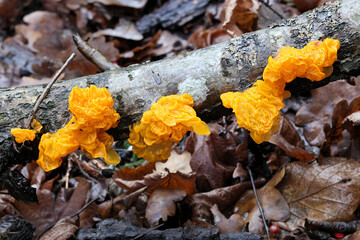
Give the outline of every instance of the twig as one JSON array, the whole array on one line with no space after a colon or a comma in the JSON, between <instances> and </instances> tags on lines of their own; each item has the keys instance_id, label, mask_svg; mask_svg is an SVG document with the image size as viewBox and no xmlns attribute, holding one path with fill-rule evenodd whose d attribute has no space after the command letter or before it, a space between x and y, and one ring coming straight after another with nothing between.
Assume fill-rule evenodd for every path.
<instances>
[{"instance_id":1,"label":"twig","mask_svg":"<svg viewBox=\"0 0 360 240\"><path fill-rule=\"evenodd\" d=\"M107 59L99 51L92 47L77 34L73 35L73 40L78 49L82 54L85 57L91 62L97 66L101 71L105 71L119 69L121 68L118 65L114 64Z\"/></svg>"},{"instance_id":2,"label":"twig","mask_svg":"<svg viewBox=\"0 0 360 240\"><path fill-rule=\"evenodd\" d=\"M37 112L42 102L46 97L50 91L50 90L52 86L56 81L60 75L68 65L74 58L75 57L75 53L72 53L70 57L67 60L62 66L60 69L55 75L52 80L50 81L46 87L43 92L37 100L33 109L32 113L29 117L26 124L26 128L30 129L30 126L33 119L34 119Z\"/></svg>"},{"instance_id":3,"label":"twig","mask_svg":"<svg viewBox=\"0 0 360 240\"><path fill-rule=\"evenodd\" d=\"M285 17L283 16L271 7L266 1L260 0L258 0L262 3L274 13L279 17L281 18L279 19L285 19Z\"/></svg>"},{"instance_id":4,"label":"twig","mask_svg":"<svg viewBox=\"0 0 360 240\"><path fill-rule=\"evenodd\" d=\"M157 229L158 228L162 227L164 224L165 223L163 223L159 224L159 225L152 228L151 228L145 232L133 238L132 240L135 240L140 238L152 231Z\"/></svg>"},{"instance_id":5,"label":"twig","mask_svg":"<svg viewBox=\"0 0 360 240\"><path fill-rule=\"evenodd\" d=\"M266 220L263 209L260 202L257 194L256 189L253 178L251 169L247 166L246 168L249 174L252 186L256 200L260 213L261 214L264 225L266 231L267 237L268 240L270 240L270 235Z\"/></svg>"},{"instance_id":6,"label":"twig","mask_svg":"<svg viewBox=\"0 0 360 240\"><path fill-rule=\"evenodd\" d=\"M71 218L78 215L83 211L90 205L95 201L98 200L99 197L97 197L95 198L90 201L85 205L76 213L70 216Z\"/></svg>"}]
</instances>

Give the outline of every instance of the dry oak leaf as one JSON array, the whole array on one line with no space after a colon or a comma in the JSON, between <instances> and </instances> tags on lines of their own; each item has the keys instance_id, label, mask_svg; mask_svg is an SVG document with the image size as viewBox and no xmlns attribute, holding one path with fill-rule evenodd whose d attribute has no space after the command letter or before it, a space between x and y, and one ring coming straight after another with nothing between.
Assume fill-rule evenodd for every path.
<instances>
[{"instance_id":1,"label":"dry oak leaf","mask_svg":"<svg viewBox=\"0 0 360 240\"><path fill-rule=\"evenodd\" d=\"M146 215L145 215L151 226L155 226L159 224L160 219L166 221L169 216L175 216L176 212L176 203L182 201L186 196L186 192L181 189L171 189L157 188L150 196L147 206L146 211Z\"/></svg>"},{"instance_id":2,"label":"dry oak leaf","mask_svg":"<svg viewBox=\"0 0 360 240\"><path fill-rule=\"evenodd\" d=\"M279 221L283 221L287 220L290 216L289 208L287 203L285 199L279 191L275 187L280 183L283 178L285 173L285 169L283 168L278 172L277 172L267 184L257 191L258 196L264 210L265 217L270 220ZM264 226L262 221L260 217L259 218L260 213L255 197L253 190L249 190L239 199L234 208L234 212L240 214L244 219L245 223L249 223L248 230L251 232L262 234L264 230Z\"/></svg>"},{"instance_id":3,"label":"dry oak leaf","mask_svg":"<svg viewBox=\"0 0 360 240\"><path fill-rule=\"evenodd\" d=\"M280 227L293 231L299 226L303 226L305 219L320 221L349 221L355 218L354 214L355 210L359 208L360 204L360 163L354 160L349 160L342 158L336 158L323 158L319 163L315 162L311 164L303 162L293 162L286 166L286 174L283 180L278 187L279 190L285 198L290 208L290 217L287 221L278 223Z\"/></svg>"},{"instance_id":4,"label":"dry oak leaf","mask_svg":"<svg viewBox=\"0 0 360 240\"><path fill-rule=\"evenodd\" d=\"M360 95L360 76L354 80L355 85L351 85L344 80L341 80L327 84L326 86L312 90L311 93L313 98L312 102L302 106L296 114L295 121L296 125L304 127L304 135L309 144L315 146L320 146L324 142L325 138L325 134L323 130L324 123L330 123L332 114L335 106L338 102L344 99L348 100L349 103L352 99Z\"/></svg>"}]
</instances>

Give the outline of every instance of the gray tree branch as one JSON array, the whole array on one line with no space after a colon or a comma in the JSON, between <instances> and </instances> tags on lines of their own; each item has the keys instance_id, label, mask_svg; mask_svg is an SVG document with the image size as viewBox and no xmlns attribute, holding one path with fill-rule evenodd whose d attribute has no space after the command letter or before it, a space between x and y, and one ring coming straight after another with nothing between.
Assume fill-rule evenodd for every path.
<instances>
[{"instance_id":1,"label":"gray tree branch","mask_svg":"<svg viewBox=\"0 0 360 240\"><path fill-rule=\"evenodd\" d=\"M150 108L151 103L166 95L188 93L193 96L196 110L201 113L211 112L214 107L220 105L220 94L229 91L242 91L249 87L256 79L260 78L269 56L275 56L282 46L304 47L309 41L330 37L340 40L341 45L338 55L338 60L334 65L334 73L330 78L323 80L321 84L358 74L360 69L360 32L360 0L344 0L325 5L292 19L281 21L269 28L246 34L219 44L159 61L142 64L89 76L58 82L53 86L49 95L41 105L36 118L49 131L55 131L64 125L70 118L67 101L69 93L74 86L86 87L92 84L108 88L114 98L115 108L121 115L121 121L114 137L119 138L119 133L129 125L141 117L142 113ZM43 90L43 86L31 86L11 89L0 89L0 171L10 161L8 153L12 147L12 140L9 129L16 127L23 127L24 122L29 115L36 100ZM319 85L304 85L304 80L296 80L291 89L299 90ZM154 74L160 77L161 81L155 80Z\"/></svg>"}]
</instances>

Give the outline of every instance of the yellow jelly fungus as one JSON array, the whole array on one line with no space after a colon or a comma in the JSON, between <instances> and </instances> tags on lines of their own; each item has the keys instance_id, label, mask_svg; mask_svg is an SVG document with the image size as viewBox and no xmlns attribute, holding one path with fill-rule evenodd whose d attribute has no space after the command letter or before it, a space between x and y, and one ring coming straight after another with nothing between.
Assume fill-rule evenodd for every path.
<instances>
[{"instance_id":1,"label":"yellow jelly fungus","mask_svg":"<svg viewBox=\"0 0 360 240\"><path fill-rule=\"evenodd\" d=\"M71 92L69 98L69 109L73 115L70 121L64 127L53 134L48 133L43 135L40 141L39 148L39 158L37 162L45 171L49 171L58 168L62 162L61 158L72 152L80 148L84 153L94 158L103 157L108 164L118 164L120 161L118 154L112 149L113 137L104 131L116 126L120 116L113 108L113 100L110 94L106 88L99 88L92 85L88 88L82 88L74 87Z\"/></svg>"},{"instance_id":2,"label":"yellow jelly fungus","mask_svg":"<svg viewBox=\"0 0 360 240\"><path fill-rule=\"evenodd\" d=\"M27 129L15 128L11 129L11 132L14 137L15 137L15 141L18 143L22 143L26 140L28 140L32 141L35 139L36 133L40 133L40 132L42 129L42 125L34 119L33 119L31 123L31 128L33 129Z\"/></svg>"},{"instance_id":3,"label":"yellow jelly fungus","mask_svg":"<svg viewBox=\"0 0 360 240\"><path fill-rule=\"evenodd\" d=\"M157 102L152 104L151 109L144 113L141 120L136 122L130 129L129 140L128 138L129 143L133 145L133 152L139 156L151 162L160 161L164 161L169 157L172 144L180 142L183 137L188 131L192 131L200 135L205 135L210 134L209 127L200 118L196 116L196 112L193 108L193 98L188 94L184 94L182 95L172 95L160 98Z\"/></svg>"},{"instance_id":4,"label":"yellow jelly fungus","mask_svg":"<svg viewBox=\"0 0 360 240\"><path fill-rule=\"evenodd\" d=\"M229 92L221 95L221 99L225 107L232 108L236 116L239 126L248 129L253 140L258 144L264 141L268 141L273 133L277 131L279 127L280 117L280 109L284 106L283 99L289 97L289 93L284 90L285 84L293 81L296 77L305 78L314 81L319 81L330 75L332 71L332 64L337 60L337 54L340 44L338 40L330 39L326 39L322 42L317 40L309 43L302 49L298 49L291 47L283 47L275 58L269 57L268 64L264 69L263 80L259 80L254 83L252 87L243 92Z\"/></svg>"}]
</instances>

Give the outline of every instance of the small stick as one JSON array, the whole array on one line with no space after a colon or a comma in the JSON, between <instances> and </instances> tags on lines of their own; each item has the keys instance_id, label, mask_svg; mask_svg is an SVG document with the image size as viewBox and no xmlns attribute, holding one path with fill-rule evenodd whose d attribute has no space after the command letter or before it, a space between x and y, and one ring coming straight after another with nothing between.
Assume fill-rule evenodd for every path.
<instances>
[{"instance_id":1,"label":"small stick","mask_svg":"<svg viewBox=\"0 0 360 240\"><path fill-rule=\"evenodd\" d=\"M159 225L152 228L151 228L145 232L131 239L134 240L138 239L142 237L148 233L152 231L157 229L158 228L159 228L165 224L163 223L159 224Z\"/></svg>"},{"instance_id":2,"label":"small stick","mask_svg":"<svg viewBox=\"0 0 360 240\"><path fill-rule=\"evenodd\" d=\"M30 126L33 119L34 119L37 112L42 102L46 97L50 91L50 90L52 86L56 81L60 75L68 65L74 58L75 57L75 53L72 53L71 55L63 65L60 69L55 75L52 80L48 84L41 95L40 96L37 100L33 109L32 113L29 117L26 123L25 127L30 130Z\"/></svg>"},{"instance_id":3,"label":"small stick","mask_svg":"<svg viewBox=\"0 0 360 240\"><path fill-rule=\"evenodd\" d=\"M260 213L261 214L264 225L266 231L267 237L268 240L270 240L270 236L269 229L267 225L266 220L263 209L260 202L257 194L256 189L253 178L251 169L248 167L246 167L247 170L249 174L252 186L256 200Z\"/></svg>"},{"instance_id":4,"label":"small stick","mask_svg":"<svg viewBox=\"0 0 360 240\"><path fill-rule=\"evenodd\" d=\"M120 69L119 65L114 64L111 62L96 49L92 47L77 34L73 35L73 40L78 49L82 54L85 57L91 62L97 66L101 71Z\"/></svg>"}]
</instances>

